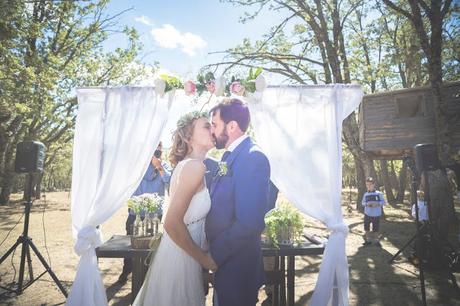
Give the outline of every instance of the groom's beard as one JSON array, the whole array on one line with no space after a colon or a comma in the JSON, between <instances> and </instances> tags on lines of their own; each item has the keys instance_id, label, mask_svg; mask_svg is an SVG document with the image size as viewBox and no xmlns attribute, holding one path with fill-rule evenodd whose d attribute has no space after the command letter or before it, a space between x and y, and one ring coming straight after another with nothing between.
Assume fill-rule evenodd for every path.
<instances>
[{"instance_id":1,"label":"groom's beard","mask_svg":"<svg viewBox=\"0 0 460 306\"><path fill-rule=\"evenodd\" d=\"M215 145L217 149L221 149L225 148L226 143L227 144L229 137L225 129L224 129L222 133L218 136L214 135L215 143Z\"/></svg>"}]
</instances>

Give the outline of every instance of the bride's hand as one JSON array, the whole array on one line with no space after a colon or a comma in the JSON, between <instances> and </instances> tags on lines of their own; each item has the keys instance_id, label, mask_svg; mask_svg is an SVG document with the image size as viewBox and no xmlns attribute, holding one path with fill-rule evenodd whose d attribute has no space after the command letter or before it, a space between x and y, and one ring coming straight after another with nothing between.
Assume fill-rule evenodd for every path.
<instances>
[{"instance_id":1,"label":"bride's hand","mask_svg":"<svg viewBox=\"0 0 460 306\"><path fill-rule=\"evenodd\" d=\"M206 254L202 263L203 268L210 270L214 272L218 269L217 265L213 259L210 255L211 254Z\"/></svg>"}]
</instances>

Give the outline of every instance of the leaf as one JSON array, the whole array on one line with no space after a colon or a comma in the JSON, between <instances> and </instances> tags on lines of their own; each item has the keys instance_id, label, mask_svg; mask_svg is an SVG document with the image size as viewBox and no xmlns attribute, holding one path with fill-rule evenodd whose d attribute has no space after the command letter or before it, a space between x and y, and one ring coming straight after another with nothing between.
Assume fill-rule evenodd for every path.
<instances>
[{"instance_id":1,"label":"leaf","mask_svg":"<svg viewBox=\"0 0 460 306\"><path fill-rule=\"evenodd\" d=\"M208 72L207 74L206 72L205 79L206 83L212 80L215 80L214 74L212 72Z\"/></svg>"}]
</instances>

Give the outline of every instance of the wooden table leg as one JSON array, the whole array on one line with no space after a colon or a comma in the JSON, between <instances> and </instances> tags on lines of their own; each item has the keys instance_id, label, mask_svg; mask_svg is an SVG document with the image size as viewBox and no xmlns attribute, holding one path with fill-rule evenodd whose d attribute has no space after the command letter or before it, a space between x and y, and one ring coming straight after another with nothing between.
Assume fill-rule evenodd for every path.
<instances>
[{"instance_id":1,"label":"wooden table leg","mask_svg":"<svg viewBox=\"0 0 460 306\"><path fill-rule=\"evenodd\" d=\"M292 306L294 305L295 297L295 256L288 256L287 261L288 259L287 276L287 305Z\"/></svg>"},{"instance_id":2,"label":"wooden table leg","mask_svg":"<svg viewBox=\"0 0 460 306\"><path fill-rule=\"evenodd\" d=\"M281 279L280 292L280 305L282 306L286 306L286 279L285 256L280 256L280 270L282 275Z\"/></svg>"},{"instance_id":3,"label":"wooden table leg","mask_svg":"<svg viewBox=\"0 0 460 306\"><path fill-rule=\"evenodd\" d=\"M142 286L148 267L144 264L145 257L133 257L132 260L132 268L133 266L132 275L132 291L131 293L132 301L133 303L139 291Z\"/></svg>"},{"instance_id":4,"label":"wooden table leg","mask_svg":"<svg viewBox=\"0 0 460 306\"><path fill-rule=\"evenodd\" d=\"M279 306L280 302L280 285L279 283L275 283L273 286L272 299L272 306ZM279 257L275 255L274 260L274 271L279 271L280 263Z\"/></svg>"}]
</instances>

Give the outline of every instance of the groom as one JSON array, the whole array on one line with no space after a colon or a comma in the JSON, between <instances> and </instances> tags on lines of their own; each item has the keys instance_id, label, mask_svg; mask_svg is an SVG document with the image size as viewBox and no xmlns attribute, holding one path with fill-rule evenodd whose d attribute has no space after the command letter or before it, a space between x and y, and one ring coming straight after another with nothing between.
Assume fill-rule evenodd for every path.
<instances>
[{"instance_id":1,"label":"groom","mask_svg":"<svg viewBox=\"0 0 460 306\"><path fill-rule=\"evenodd\" d=\"M212 133L218 149L226 149L216 177L211 187L211 207L206 220L206 231L210 253L218 268L215 274L214 281L215 294L214 301L219 306L252 306L256 304L259 289L264 282L264 273L260 240L260 235L264 228L264 216L268 209L268 203L270 168L267 158L246 134L249 125L250 115L247 106L237 99L233 98L220 103L211 110L212 118Z\"/></svg>"}]
</instances>

